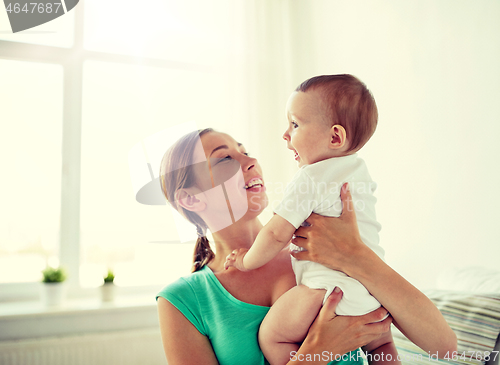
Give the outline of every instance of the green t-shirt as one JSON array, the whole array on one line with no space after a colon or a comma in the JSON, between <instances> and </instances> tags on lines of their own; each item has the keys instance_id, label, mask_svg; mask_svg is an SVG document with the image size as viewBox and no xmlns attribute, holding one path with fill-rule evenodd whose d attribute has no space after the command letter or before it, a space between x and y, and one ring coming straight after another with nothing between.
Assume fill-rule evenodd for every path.
<instances>
[{"instance_id":1,"label":"green t-shirt","mask_svg":"<svg viewBox=\"0 0 500 365\"><path fill-rule=\"evenodd\" d=\"M233 297L221 284L209 267L205 265L203 269L180 279L161 290L157 297L161 296L167 300L181 312L197 329L200 333L208 337L220 365L233 365L237 364L260 365L267 363L259 347L257 335L259 326L270 308L243 302ZM343 365L361 365L363 361L358 350L344 356L345 361L334 361L330 364ZM329 359L329 354L325 353L320 355Z\"/></svg>"}]
</instances>

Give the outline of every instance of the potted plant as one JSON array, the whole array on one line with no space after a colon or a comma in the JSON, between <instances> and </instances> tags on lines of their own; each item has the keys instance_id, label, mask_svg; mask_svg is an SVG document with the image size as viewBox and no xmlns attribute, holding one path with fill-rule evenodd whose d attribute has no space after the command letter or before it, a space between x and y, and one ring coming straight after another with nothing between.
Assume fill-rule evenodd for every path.
<instances>
[{"instance_id":1,"label":"potted plant","mask_svg":"<svg viewBox=\"0 0 500 365\"><path fill-rule=\"evenodd\" d=\"M49 307L53 307L60 306L63 302L65 297L66 287L64 282L67 277L66 271L61 267L54 268L49 266L44 270L42 271L43 277L42 281L41 294L42 303Z\"/></svg>"},{"instance_id":2,"label":"potted plant","mask_svg":"<svg viewBox=\"0 0 500 365\"><path fill-rule=\"evenodd\" d=\"M104 283L101 287L101 297L103 302L111 302L114 300L115 294L115 290L114 279L115 277L113 271L109 268L106 276L104 276Z\"/></svg>"}]
</instances>

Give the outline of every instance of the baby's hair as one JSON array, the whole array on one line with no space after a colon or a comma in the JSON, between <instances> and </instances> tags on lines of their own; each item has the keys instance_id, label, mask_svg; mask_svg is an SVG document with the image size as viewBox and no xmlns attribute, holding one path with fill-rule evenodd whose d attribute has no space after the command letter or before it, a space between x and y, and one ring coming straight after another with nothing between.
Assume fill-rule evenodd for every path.
<instances>
[{"instance_id":1,"label":"baby's hair","mask_svg":"<svg viewBox=\"0 0 500 365\"><path fill-rule=\"evenodd\" d=\"M378 113L376 104L373 96L364 83L352 75L346 74L338 75L326 75L313 77L305 81L296 88L295 92L306 92L309 90L318 90L321 94L322 100L327 105L326 115L327 119L331 124L331 126L338 124L345 128L348 140L350 144L348 152L354 152L363 147L365 143L369 140L375 131L378 119Z\"/></svg>"}]
</instances>

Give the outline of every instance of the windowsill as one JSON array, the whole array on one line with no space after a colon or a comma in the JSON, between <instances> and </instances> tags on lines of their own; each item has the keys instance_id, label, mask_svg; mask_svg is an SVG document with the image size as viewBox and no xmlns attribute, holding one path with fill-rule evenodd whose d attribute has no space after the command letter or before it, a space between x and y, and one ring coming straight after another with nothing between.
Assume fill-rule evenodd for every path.
<instances>
[{"instance_id":1,"label":"windowsill","mask_svg":"<svg viewBox=\"0 0 500 365\"><path fill-rule=\"evenodd\" d=\"M126 308L156 306L155 300L148 296L134 297L123 297L117 298L112 302L104 303L98 298L90 298L66 300L62 306L56 307L46 307L39 301L28 301L18 302L0 303L0 320L7 318L13 319L18 317L35 316L52 316L74 314L76 315L91 311L104 313L118 310Z\"/></svg>"},{"instance_id":2,"label":"windowsill","mask_svg":"<svg viewBox=\"0 0 500 365\"><path fill-rule=\"evenodd\" d=\"M0 341L17 340L31 338L64 336L89 333L116 331L153 327L158 327L156 303L153 295L148 295L130 296L118 296L112 303L102 303L99 298L68 299L61 307L53 308L47 308L39 301L32 301L0 303Z\"/></svg>"}]
</instances>

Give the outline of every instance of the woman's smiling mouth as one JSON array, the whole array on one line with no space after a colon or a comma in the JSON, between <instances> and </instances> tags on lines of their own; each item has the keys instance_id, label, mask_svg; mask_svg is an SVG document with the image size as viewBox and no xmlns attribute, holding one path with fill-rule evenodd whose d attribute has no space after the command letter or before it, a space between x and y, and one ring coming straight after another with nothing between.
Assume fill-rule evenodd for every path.
<instances>
[{"instance_id":1,"label":"woman's smiling mouth","mask_svg":"<svg viewBox=\"0 0 500 365\"><path fill-rule=\"evenodd\" d=\"M260 191L261 189L265 189L263 180L259 177L255 177L248 181L244 187L247 190L254 192Z\"/></svg>"}]
</instances>

